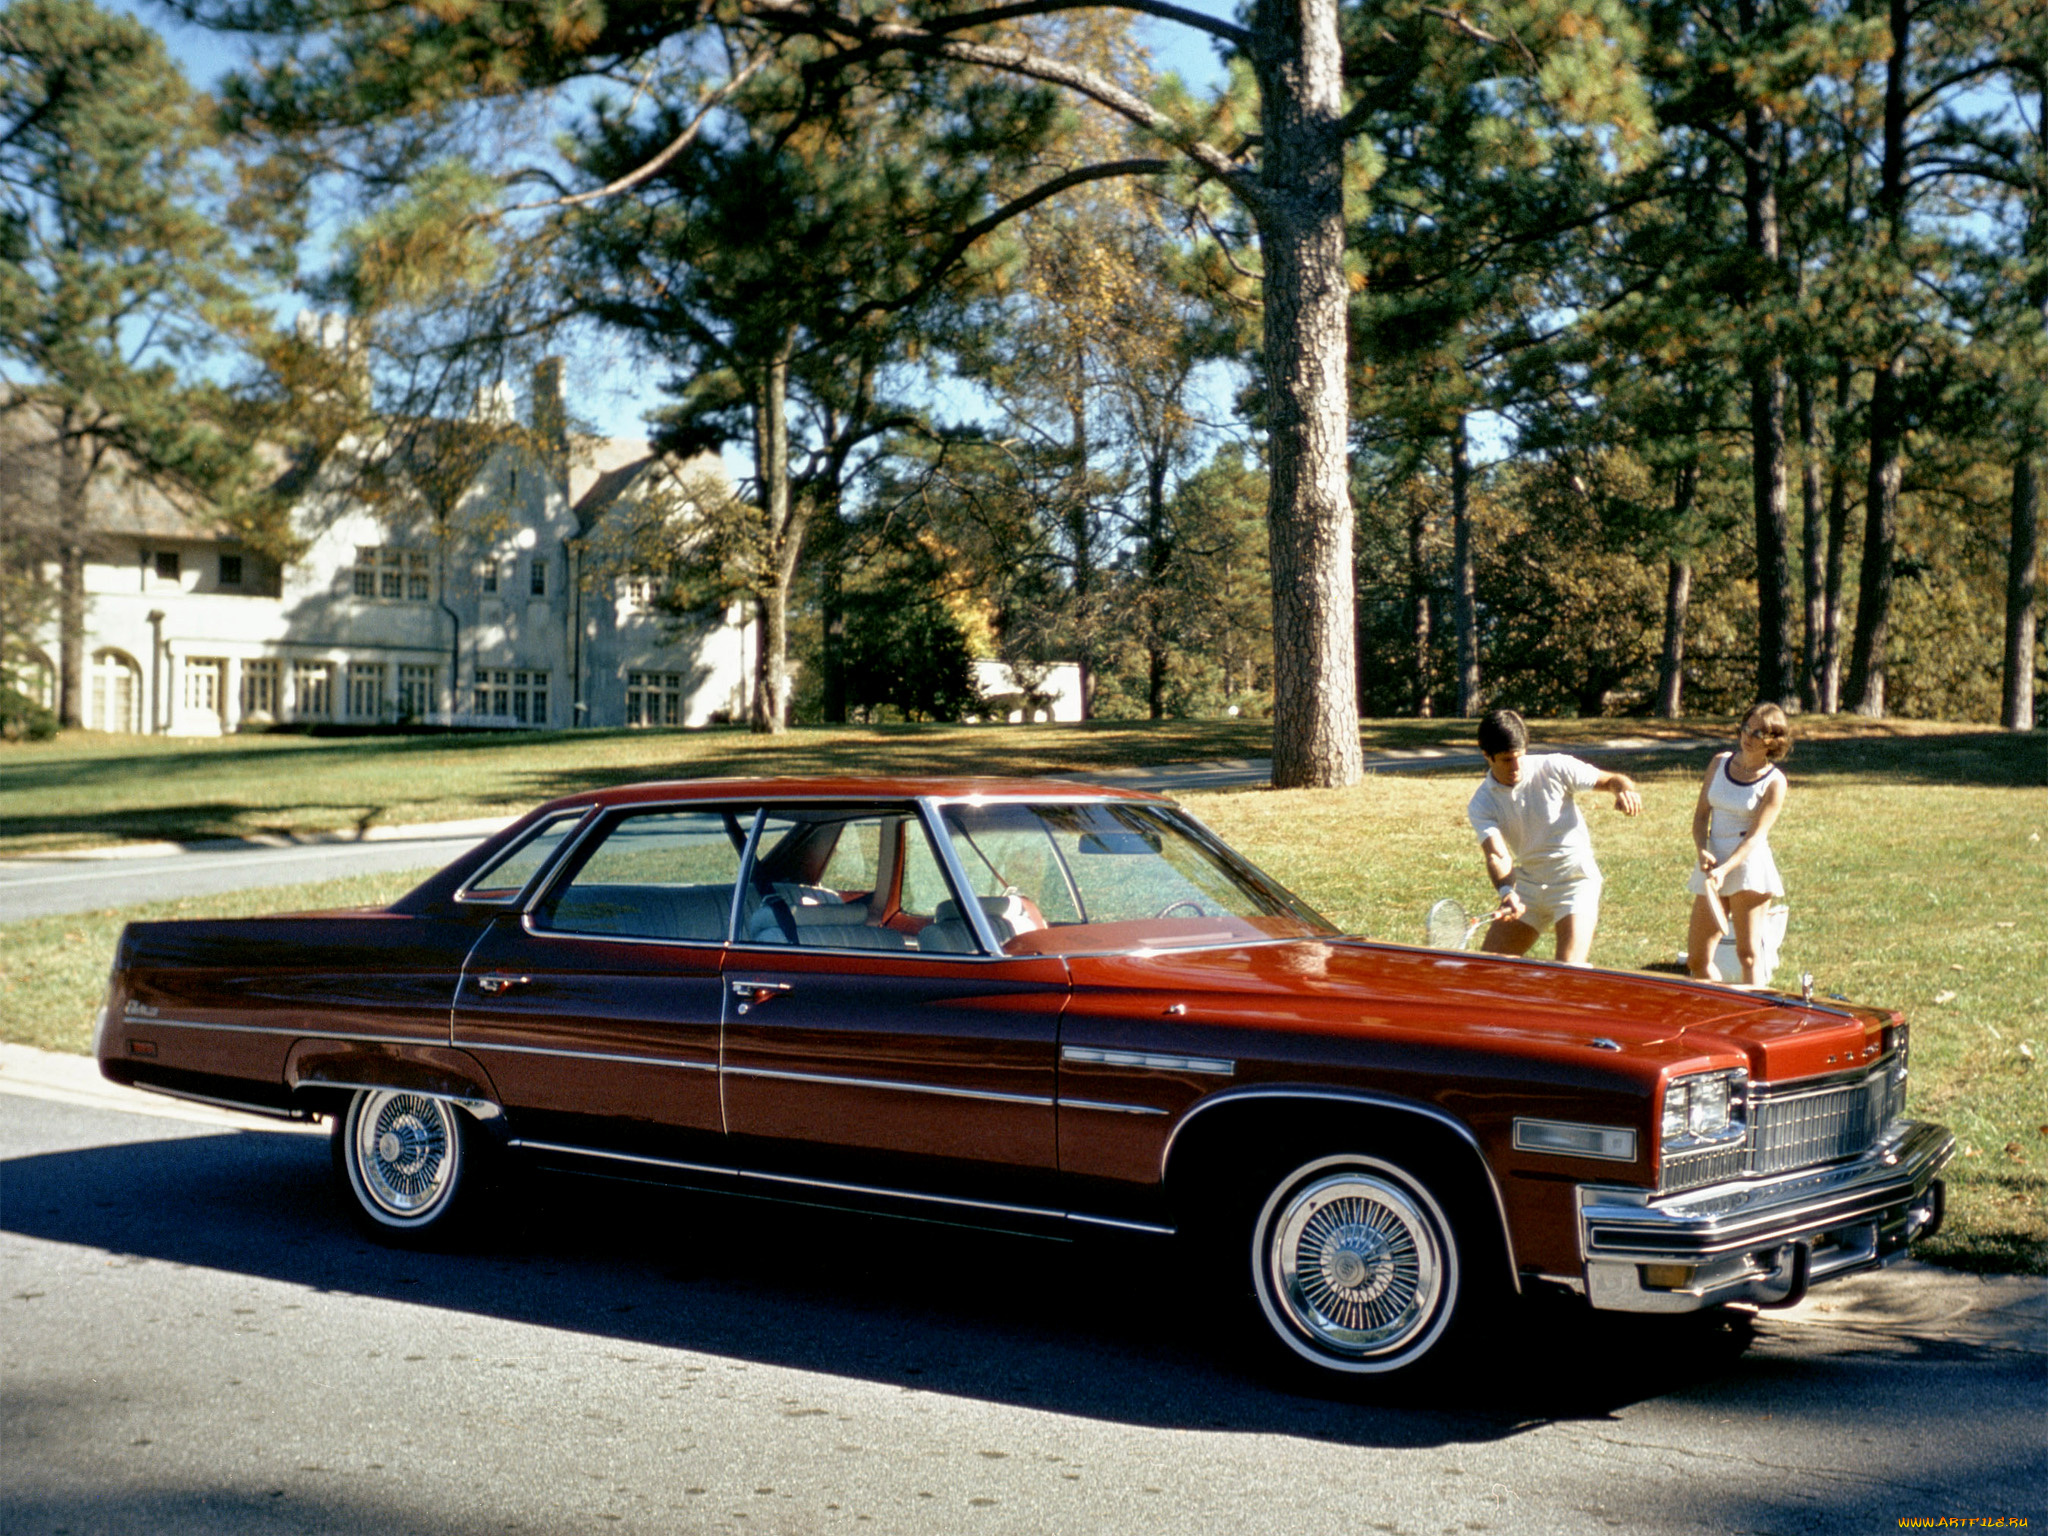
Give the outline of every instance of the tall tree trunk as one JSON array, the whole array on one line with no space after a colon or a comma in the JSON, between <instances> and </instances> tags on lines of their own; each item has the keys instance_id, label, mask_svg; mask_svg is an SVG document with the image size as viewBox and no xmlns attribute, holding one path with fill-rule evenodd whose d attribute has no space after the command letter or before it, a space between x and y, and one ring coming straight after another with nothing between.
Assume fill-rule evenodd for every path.
<instances>
[{"instance_id":1,"label":"tall tree trunk","mask_svg":"<svg viewBox=\"0 0 2048 1536\"><path fill-rule=\"evenodd\" d=\"M1080 719L1093 719L1092 703L1095 690L1095 569L1091 519L1089 463L1091 450L1086 411L1088 391L1085 350L1077 345L1073 357L1073 387L1070 393L1074 464L1066 495L1066 519L1073 560L1072 594L1080 688Z\"/></svg>"},{"instance_id":2,"label":"tall tree trunk","mask_svg":"<svg viewBox=\"0 0 2048 1536\"><path fill-rule=\"evenodd\" d=\"M1264 239L1263 322L1271 478L1268 507L1274 619L1274 786L1341 787L1357 783L1363 773L1356 700L1354 530L1347 463L1347 285L1344 279L1343 146L1338 124L1344 110L1337 0L1255 0L1251 18L1261 102L1263 198L1257 212Z\"/></svg>"},{"instance_id":3,"label":"tall tree trunk","mask_svg":"<svg viewBox=\"0 0 2048 1536\"><path fill-rule=\"evenodd\" d=\"M2037 583L2040 558L2041 442L2037 431L2023 431L2013 463L2001 722L2007 729L2030 730L2034 722L2034 657L2037 617ZM2048 335L2048 255L2048 212L2035 205L2024 242L2036 261L2030 285L2028 308ZM2043 106L2037 120L2048 126L2048 105ZM2037 161L2048 169L2048 156ZM2031 392L2022 385L2022 400ZM2031 386L2037 391L2042 384L2036 379Z\"/></svg>"},{"instance_id":4,"label":"tall tree trunk","mask_svg":"<svg viewBox=\"0 0 2048 1536\"><path fill-rule=\"evenodd\" d=\"M1898 496L1903 472L1903 415L1899 392L1905 361L1896 340L1877 369L1870 401L1864 544L1846 702L1857 714L1881 718L1885 712L1886 659L1896 545ZM1910 0L1889 0L1891 52L1887 67L1881 177L1874 205L1881 239L1880 270L1900 271L1905 260L1905 154Z\"/></svg>"},{"instance_id":5,"label":"tall tree trunk","mask_svg":"<svg viewBox=\"0 0 2048 1536\"><path fill-rule=\"evenodd\" d=\"M1460 718L1473 718L1480 713L1482 681L1476 606L1476 575L1470 509L1470 472L1467 419L1461 411L1457 419L1451 442L1453 550L1453 611L1458 666L1457 711Z\"/></svg>"},{"instance_id":6,"label":"tall tree trunk","mask_svg":"<svg viewBox=\"0 0 2048 1536\"><path fill-rule=\"evenodd\" d=\"M2001 724L2011 730L2030 730L2034 723L2034 658L2037 614L2036 603L2040 550L2041 463L2035 454L2023 451L2014 462L2011 504L2011 539L2009 551Z\"/></svg>"},{"instance_id":7,"label":"tall tree trunk","mask_svg":"<svg viewBox=\"0 0 2048 1536\"><path fill-rule=\"evenodd\" d=\"M1674 556L1668 560L1663 648L1661 656L1657 714L1666 719L1678 719L1682 709L1683 668L1692 571L1690 562ZM1697 492L1698 464L1686 463L1678 469L1673 492L1674 526L1682 526L1689 516Z\"/></svg>"},{"instance_id":8,"label":"tall tree trunk","mask_svg":"<svg viewBox=\"0 0 2048 1536\"><path fill-rule=\"evenodd\" d=\"M755 423L757 477L760 481L768 526L767 543L772 566L758 596L761 633L751 714L752 729L759 734L781 734L787 730L787 699L786 676L788 604L804 532L803 520L794 507L790 496L786 392L788 361L786 349L764 367Z\"/></svg>"},{"instance_id":9,"label":"tall tree trunk","mask_svg":"<svg viewBox=\"0 0 2048 1536\"><path fill-rule=\"evenodd\" d=\"M812 537L813 560L817 573L821 628L819 660L822 719L827 723L846 724L848 707L844 661L845 611L843 592L845 530L836 505L813 517L816 527Z\"/></svg>"},{"instance_id":10,"label":"tall tree trunk","mask_svg":"<svg viewBox=\"0 0 2048 1536\"><path fill-rule=\"evenodd\" d=\"M1165 717L1164 697L1167 679L1167 647L1161 619L1164 582L1173 559L1174 542L1167 512L1165 489L1167 458L1163 451L1148 453L1146 487L1146 566L1145 627L1147 659L1147 693L1149 718L1156 721Z\"/></svg>"},{"instance_id":11,"label":"tall tree trunk","mask_svg":"<svg viewBox=\"0 0 2048 1536\"><path fill-rule=\"evenodd\" d=\"M1837 361L1835 426L1830 435L1831 442L1825 560L1823 628L1819 678L1820 710L1831 714L1839 711L1841 698L1843 596L1846 561L1849 508L1847 468L1842 429L1852 400L1853 370L1847 359Z\"/></svg>"},{"instance_id":12,"label":"tall tree trunk","mask_svg":"<svg viewBox=\"0 0 2048 1536\"><path fill-rule=\"evenodd\" d=\"M1825 619L1826 544L1821 449L1813 381L1809 372L1801 368L1797 378L1797 403L1801 440L1803 606L1802 647L1799 683L1802 708L1812 713L1821 707L1821 648Z\"/></svg>"},{"instance_id":13,"label":"tall tree trunk","mask_svg":"<svg viewBox=\"0 0 2048 1536\"><path fill-rule=\"evenodd\" d=\"M1660 718L1675 719L1681 715L1685 634L1693 569L1688 561L1673 558L1668 561L1663 650L1661 661L1657 712Z\"/></svg>"},{"instance_id":14,"label":"tall tree trunk","mask_svg":"<svg viewBox=\"0 0 2048 1536\"><path fill-rule=\"evenodd\" d=\"M1424 548L1427 520L1427 505L1418 497L1411 505L1407 533L1409 626L1412 643L1411 665L1412 669L1411 706L1416 717L1427 718L1432 714L1430 687L1431 661L1431 620L1429 587Z\"/></svg>"},{"instance_id":15,"label":"tall tree trunk","mask_svg":"<svg viewBox=\"0 0 2048 1536\"><path fill-rule=\"evenodd\" d=\"M60 725L74 729L85 724L85 680L87 493L93 467L92 452L72 412L67 409L60 420L57 519L59 537L58 626L58 716Z\"/></svg>"},{"instance_id":16,"label":"tall tree trunk","mask_svg":"<svg viewBox=\"0 0 2048 1536\"><path fill-rule=\"evenodd\" d=\"M1781 257L1774 154L1777 134L1765 108L1752 103L1744 111L1744 199L1746 238L1752 266L1750 293L1749 378L1758 615L1757 699L1796 705L1798 692L1790 642L1791 584L1787 554L1788 520L1784 411L1785 377L1775 328L1759 312L1775 302ZM1746 36L1757 31L1756 0L1741 0L1740 18Z\"/></svg>"}]
</instances>

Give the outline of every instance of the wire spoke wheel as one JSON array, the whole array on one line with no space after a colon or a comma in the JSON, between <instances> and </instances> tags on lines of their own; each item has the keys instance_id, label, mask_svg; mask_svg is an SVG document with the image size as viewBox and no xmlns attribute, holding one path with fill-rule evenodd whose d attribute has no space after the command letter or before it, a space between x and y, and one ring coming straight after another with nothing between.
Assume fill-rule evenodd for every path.
<instances>
[{"instance_id":1,"label":"wire spoke wheel","mask_svg":"<svg viewBox=\"0 0 2048 1536\"><path fill-rule=\"evenodd\" d=\"M444 1099L408 1092L365 1090L357 1094L336 1134L336 1151L360 1211L376 1229L423 1230L442 1222L456 1198L465 1168L466 1133L457 1110Z\"/></svg>"},{"instance_id":2,"label":"wire spoke wheel","mask_svg":"<svg viewBox=\"0 0 2048 1536\"><path fill-rule=\"evenodd\" d=\"M1391 1371L1413 1363L1434 1348L1451 1319L1459 1293L1458 1255L1450 1224L1426 1189L1392 1166L1363 1158L1328 1158L1298 1168L1276 1186L1256 1221L1252 1254L1257 1298L1273 1332L1298 1358L1347 1375Z\"/></svg>"}]
</instances>

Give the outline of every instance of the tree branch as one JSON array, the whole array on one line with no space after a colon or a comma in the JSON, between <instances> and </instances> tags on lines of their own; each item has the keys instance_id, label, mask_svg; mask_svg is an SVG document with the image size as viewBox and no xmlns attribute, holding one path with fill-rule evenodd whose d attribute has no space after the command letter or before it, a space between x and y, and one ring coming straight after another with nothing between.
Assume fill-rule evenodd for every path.
<instances>
[{"instance_id":1,"label":"tree branch","mask_svg":"<svg viewBox=\"0 0 2048 1536\"><path fill-rule=\"evenodd\" d=\"M1079 185L1126 176L1160 174L1171 169L1172 162L1160 159L1131 159L1078 169L1062 174L1011 200L981 219L959 231L926 275L907 292L887 300L869 300L848 313L843 324L849 329L872 315L897 312L914 304L933 289L977 241L1005 223L1066 190Z\"/></svg>"},{"instance_id":2,"label":"tree branch","mask_svg":"<svg viewBox=\"0 0 2048 1536\"><path fill-rule=\"evenodd\" d=\"M764 52L729 79L708 97L686 127L664 148L640 166L602 187L553 199L510 206L499 211L505 213L575 207L629 190L653 178L694 142L711 114L765 66L771 55Z\"/></svg>"},{"instance_id":3,"label":"tree branch","mask_svg":"<svg viewBox=\"0 0 2048 1536\"><path fill-rule=\"evenodd\" d=\"M889 22L856 23L802 0L744 0L747 10L770 25L807 33L859 39L853 46L806 68L827 71L894 52L918 53L976 64L1062 86L1087 98L1162 139L1224 183L1256 212L1269 205L1262 186L1221 149L1189 134L1169 116L1124 87L1095 72L1020 46L970 42L946 36L925 27ZM1072 0L1027 0L1014 11L1026 15L1047 8L1065 8Z\"/></svg>"}]
</instances>

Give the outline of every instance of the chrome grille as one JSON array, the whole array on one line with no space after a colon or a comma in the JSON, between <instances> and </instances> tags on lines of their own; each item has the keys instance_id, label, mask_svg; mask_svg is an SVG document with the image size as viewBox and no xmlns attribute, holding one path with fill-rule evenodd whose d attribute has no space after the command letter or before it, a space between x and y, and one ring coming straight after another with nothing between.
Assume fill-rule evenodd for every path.
<instances>
[{"instance_id":1,"label":"chrome grille","mask_svg":"<svg viewBox=\"0 0 2048 1536\"><path fill-rule=\"evenodd\" d=\"M1693 1189L1735 1178L1770 1176L1861 1154L1875 1142L1885 1126L1904 1112L1905 1074L1889 1056L1860 1081L1815 1090L1772 1093L1766 1089L1754 1090L1749 1107L1750 1133L1740 1146L1670 1161L1663 1169L1660 1187L1665 1192Z\"/></svg>"}]
</instances>

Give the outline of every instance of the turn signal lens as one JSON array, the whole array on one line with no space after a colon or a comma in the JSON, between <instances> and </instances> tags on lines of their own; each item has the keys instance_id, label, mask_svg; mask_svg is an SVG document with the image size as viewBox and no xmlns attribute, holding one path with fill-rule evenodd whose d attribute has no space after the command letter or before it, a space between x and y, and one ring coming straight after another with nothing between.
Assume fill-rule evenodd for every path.
<instances>
[{"instance_id":1,"label":"turn signal lens","mask_svg":"<svg viewBox=\"0 0 2048 1536\"><path fill-rule=\"evenodd\" d=\"M1641 1266L1642 1283L1646 1289L1667 1291L1682 1290L1692 1283L1696 1270L1695 1266L1680 1264L1652 1264Z\"/></svg>"}]
</instances>

